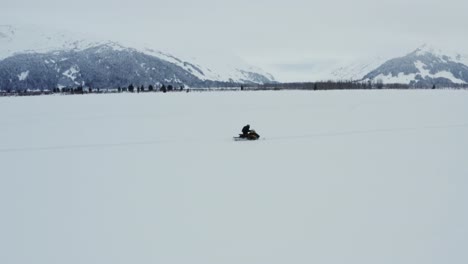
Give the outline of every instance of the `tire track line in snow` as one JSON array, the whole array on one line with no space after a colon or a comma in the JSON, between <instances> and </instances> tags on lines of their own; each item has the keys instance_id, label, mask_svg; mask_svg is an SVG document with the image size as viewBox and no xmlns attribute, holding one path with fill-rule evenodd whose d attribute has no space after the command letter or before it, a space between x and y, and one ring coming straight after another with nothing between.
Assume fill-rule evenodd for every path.
<instances>
[{"instance_id":1,"label":"tire track line in snow","mask_svg":"<svg viewBox=\"0 0 468 264\"><path fill-rule=\"evenodd\" d=\"M48 151L60 150L81 149L96 149L109 148L130 146L147 145L151 145L168 142L180 142L181 140L173 139L163 139L161 140L138 141L132 142L110 143L83 144L77 145L62 145L39 147L32 147L12 148L8 148L0 149L0 153L17 152L25 152ZM189 140L182 140L183 141L191 141Z\"/></svg>"},{"instance_id":2,"label":"tire track line in snow","mask_svg":"<svg viewBox=\"0 0 468 264\"><path fill-rule=\"evenodd\" d=\"M294 139L298 139L320 137L328 137L341 136L354 135L365 134L386 133L397 132L412 131L423 130L436 129L459 128L464 127L468 127L468 122L463 124L447 125L435 125L415 127L397 128L384 128L380 129L358 130L342 131L332 132L328 132L311 134L292 136L268 137L268 140L275 140Z\"/></svg>"},{"instance_id":3,"label":"tire track line in snow","mask_svg":"<svg viewBox=\"0 0 468 264\"><path fill-rule=\"evenodd\" d=\"M198 142L218 140L229 141L224 138L209 139L197 139L193 138L173 139L165 139L129 142L111 143L105 143L70 145L62 145L38 147L30 147L6 148L0 149L0 153L23 152L57 151L62 150L85 149L96 149L111 148L131 146L153 145L162 143L173 142ZM300 135L260 138L268 141L275 140L300 139L304 139L318 137L329 137L353 135L365 134L386 133L408 131L412 131L432 129L440 129L455 128L468 127L468 123L463 124L447 125L436 125L415 127L397 128L370 129L368 130L355 130L319 133Z\"/></svg>"}]
</instances>

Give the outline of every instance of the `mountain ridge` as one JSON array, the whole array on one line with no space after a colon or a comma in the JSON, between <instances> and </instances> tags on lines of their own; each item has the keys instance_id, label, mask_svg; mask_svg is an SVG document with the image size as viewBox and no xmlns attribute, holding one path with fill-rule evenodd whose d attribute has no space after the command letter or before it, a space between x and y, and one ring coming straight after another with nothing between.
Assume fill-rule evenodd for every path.
<instances>
[{"instance_id":1,"label":"mountain ridge","mask_svg":"<svg viewBox=\"0 0 468 264\"><path fill-rule=\"evenodd\" d=\"M451 53L445 52L441 49L437 49L426 44L403 56L388 60L381 65L364 76L362 80L369 81L381 81L384 83L401 83L416 86L426 86L439 85L448 86L456 84L468 84L468 56L462 55L458 53Z\"/></svg>"},{"instance_id":2,"label":"mountain ridge","mask_svg":"<svg viewBox=\"0 0 468 264\"><path fill-rule=\"evenodd\" d=\"M104 88L112 87L116 85L123 86L131 84L159 84L166 83L191 87L236 84L262 84L276 81L274 77L260 69L241 63L230 65L226 62L218 71L215 65L206 66L196 61L190 61L174 55L143 45L132 47L113 41L105 40L88 39L62 32L45 33L39 30L33 29L21 30L9 25L2 25L0 29L0 88L13 89L26 89L66 87L73 85L92 85ZM119 72L121 75L115 76L114 72ZM75 77L69 74L74 71ZM106 68L100 68L104 63ZM73 64L68 65L64 60Z\"/></svg>"}]
</instances>

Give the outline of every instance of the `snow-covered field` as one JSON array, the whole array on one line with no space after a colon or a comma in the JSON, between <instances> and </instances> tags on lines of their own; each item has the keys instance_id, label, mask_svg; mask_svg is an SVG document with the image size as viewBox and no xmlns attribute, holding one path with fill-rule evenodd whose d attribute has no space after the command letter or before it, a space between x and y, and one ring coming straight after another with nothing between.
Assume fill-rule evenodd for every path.
<instances>
[{"instance_id":1,"label":"snow-covered field","mask_svg":"<svg viewBox=\"0 0 468 264\"><path fill-rule=\"evenodd\" d=\"M468 91L384 91L275 92L234 92L151 94L131 94L0 98L0 264L120 264L136 263L193 264L327 264L388 264L468 263ZM247 122L265 139L254 142L233 142L233 138Z\"/></svg>"}]
</instances>

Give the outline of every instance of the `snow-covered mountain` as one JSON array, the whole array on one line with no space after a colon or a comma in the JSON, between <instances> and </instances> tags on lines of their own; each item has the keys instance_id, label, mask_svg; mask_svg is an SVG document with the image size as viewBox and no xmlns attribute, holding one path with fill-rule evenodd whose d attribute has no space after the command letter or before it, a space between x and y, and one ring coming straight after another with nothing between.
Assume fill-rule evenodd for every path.
<instances>
[{"instance_id":1,"label":"snow-covered mountain","mask_svg":"<svg viewBox=\"0 0 468 264\"><path fill-rule=\"evenodd\" d=\"M401 83L413 85L427 86L436 85L468 84L468 57L457 53L450 53L425 45L423 45L414 51L402 57L391 59L367 74L362 78L365 80L371 80L376 81L380 80L385 83Z\"/></svg>"},{"instance_id":2,"label":"snow-covered mountain","mask_svg":"<svg viewBox=\"0 0 468 264\"><path fill-rule=\"evenodd\" d=\"M104 41L80 34L60 31L45 31L41 28L31 27L0 26L0 88L11 89L45 88L66 87L80 85L88 85L96 87L106 87L125 86L131 84L145 85L165 83L189 86L210 86L225 83L263 83L274 82L273 76L259 69L246 64L239 59L230 59L221 58L213 63L203 63L203 58L187 60L182 57L159 51L148 45L137 45L131 46L111 41Z\"/></svg>"},{"instance_id":3,"label":"snow-covered mountain","mask_svg":"<svg viewBox=\"0 0 468 264\"><path fill-rule=\"evenodd\" d=\"M368 73L384 63L386 60L385 58L379 56L375 57L363 58L349 62L344 62L340 65L331 70L328 79L333 80L360 80Z\"/></svg>"},{"instance_id":4,"label":"snow-covered mountain","mask_svg":"<svg viewBox=\"0 0 468 264\"><path fill-rule=\"evenodd\" d=\"M40 27L30 25L24 26L0 25L0 61L15 54L34 53L47 53L53 51L76 50L74 51L83 50L106 42L83 34L58 30L47 30Z\"/></svg>"}]
</instances>

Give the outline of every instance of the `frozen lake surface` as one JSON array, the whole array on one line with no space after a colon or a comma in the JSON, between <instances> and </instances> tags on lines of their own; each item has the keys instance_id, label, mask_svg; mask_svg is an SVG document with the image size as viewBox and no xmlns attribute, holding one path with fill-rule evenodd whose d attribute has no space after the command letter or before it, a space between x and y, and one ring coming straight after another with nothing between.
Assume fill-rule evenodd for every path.
<instances>
[{"instance_id":1,"label":"frozen lake surface","mask_svg":"<svg viewBox=\"0 0 468 264\"><path fill-rule=\"evenodd\" d=\"M201 264L336 264L388 264L468 263L468 91L442 90L384 91L292 91L130 94L0 98L0 263L11 264L126 264L130 263ZM232 140L245 124L250 124L263 138L255 142L236 142Z\"/></svg>"}]
</instances>

